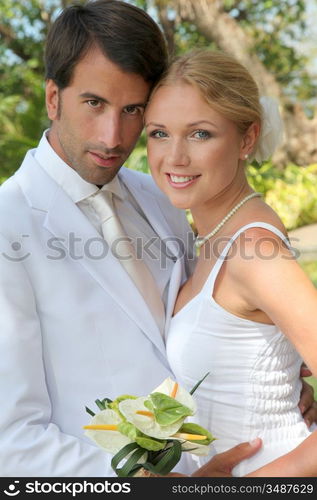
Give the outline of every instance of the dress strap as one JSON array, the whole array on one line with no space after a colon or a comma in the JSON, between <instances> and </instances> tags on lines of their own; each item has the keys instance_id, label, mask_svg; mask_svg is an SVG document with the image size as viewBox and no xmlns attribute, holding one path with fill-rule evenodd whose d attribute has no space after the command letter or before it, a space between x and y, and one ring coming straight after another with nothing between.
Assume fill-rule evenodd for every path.
<instances>
[{"instance_id":1,"label":"dress strap","mask_svg":"<svg viewBox=\"0 0 317 500\"><path fill-rule=\"evenodd\" d=\"M275 234L282 240L289 249L292 249L290 242L287 236L281 232L278 228L268 223L264 222L254 222L243 226L232 236L222 251L211 271L202 289L202 293L206 294L210 297L213 292L215 282L219 272L223 263L226 259L228 253L235 240L244 232L248 229L257 227L266 229Z\"/></svg>"}]
</instances>

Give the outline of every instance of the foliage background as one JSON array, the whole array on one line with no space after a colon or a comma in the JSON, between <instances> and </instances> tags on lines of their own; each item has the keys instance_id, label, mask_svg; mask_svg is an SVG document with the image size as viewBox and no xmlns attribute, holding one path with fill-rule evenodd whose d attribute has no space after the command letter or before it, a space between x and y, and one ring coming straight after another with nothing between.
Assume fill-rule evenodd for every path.
<instances>
[{"instance_id":1,"label":"foliage background","mask_svg":"<svg viewBox=\"0 0 317 500\"><path fill-rule=\"evenodd\" d=\"M224 50L231 53L250 69L257 80L262 93L278 98L280 103L285 125L285 143L273 159L274 165L280 169L289 164L305 166L317 162L317 119L315 115L317 88L314 72L316 68L313 63L315 55L314 48L303 50L307 43L309 18L312 6L317 0L265 0L261 2L250 0L127 0L146 10L159 22L166 36L171 55L177 55L193 48L204 47ZM17 169L27 149L36 145L43 129L49 126L44 106L43 55L46 34L51 24L63 7L72 2L68 0L1 0L0 27L0 143L1 151L0 180L4 179ZM144 158L144 140L141 140L130 163L131 166L147 170ZM302 224L302 218L296 216L298 223ZM265 169L265 184L267 180L268 171ZM269 174L275 172L272 165ZM278 170L272 177L277 178ZM85 3L81 0L76 3Z\"/></svg>"},{"instance_id":2,"label":"foliage background","mask_svg":"<svg viewBox=\"0 0 317 500\"><path fill-rule=\"evenodd\" d=\"M317 145L317 118L315 114L317 87L313 69L309 72L308 67L314 68L314 51L302 50L307 40L308 14L316 0L267 0L260 2L252 0L129 0L134 4L148 11L161 26L167 39L171 55L177 55L193 48L206 47L230 52L249 68L257 79L262 92L279 99L285 125L285 143L268 164L260 166L255 163L249 167L249 179L254 188L264 194L266 201L279 213L288 230L317 221L316 183ZM27 149L36 146L43 130L49 126L44 105L44 76L43 54L46 34L51 24L62 8L71 3L67 0L1 0L0 35L0 184L18 168ZM129 167L148 172L145 149L145 140L143 135L127 164Z\"/></svg>"}]
</instances>

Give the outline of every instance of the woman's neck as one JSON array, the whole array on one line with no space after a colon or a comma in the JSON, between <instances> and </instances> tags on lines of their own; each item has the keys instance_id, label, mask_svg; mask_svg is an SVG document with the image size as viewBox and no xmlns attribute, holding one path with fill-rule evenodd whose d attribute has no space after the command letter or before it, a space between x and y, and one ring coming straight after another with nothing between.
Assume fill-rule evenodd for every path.
<instances>
[{"instance_id":1,"label":"woman's neck","mask_svg":"<svg viewBox=\"0 0 317 500\"><path fill-rule=\"evenodd\" d=\"M191 211L193 218L194 224L199 235L203 236L209 233L216 225L220 223L223 219L244 197L254 192L246 181L237 188L233 186L223 191L207 202L198 206L192 207Z\"/></svg>"}]
</instances>

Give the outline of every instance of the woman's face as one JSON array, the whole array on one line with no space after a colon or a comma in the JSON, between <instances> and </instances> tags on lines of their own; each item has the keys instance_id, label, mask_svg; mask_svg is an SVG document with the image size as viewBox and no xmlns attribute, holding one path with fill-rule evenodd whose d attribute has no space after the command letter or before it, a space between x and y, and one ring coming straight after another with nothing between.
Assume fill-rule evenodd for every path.
<instances>
[{"instance_id":1,"label":"woman's face","mask_svg":"<svg viewBox=\"0 0 317 500\"><path fill-rule=\"evenodd\" d=\"M174 84L160 87L153 96L146 110L145 117L145 124L147 136L148 159L154 180L175 206L179 208L193 208L216 198L234 184L237 177L238 169L243 168L243 160L246 152L243 138L239 132L235 123L213 110L195 87L185 83L178 82Z\"/></svg>"}]
</instances>

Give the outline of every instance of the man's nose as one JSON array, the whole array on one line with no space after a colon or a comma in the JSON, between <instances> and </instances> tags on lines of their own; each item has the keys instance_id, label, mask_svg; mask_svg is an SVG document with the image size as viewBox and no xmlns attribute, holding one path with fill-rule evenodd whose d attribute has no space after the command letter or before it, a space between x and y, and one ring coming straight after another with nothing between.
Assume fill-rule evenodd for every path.
<instances>
[{"instance_id":1,"label":"man's nose","mask_svg":"<svg viewBox=\"0 0 317 500\"><path fill-rule=\"evenodd\" d=\"M185 167L189 165L190 163L190 158L188 153L187 148L183 141L179 140L175 140L171 145L167 160L169 166L172 167L184 166Z\"/></svg>"},{"instance_id":2,"label":"man's nose","mask_svg":"<svg viewBox=\"0 0 317 500\"><path fill-rule=\"evenodd\" d=\"M113 111L109 111L99 118L101 119L98 125L98 141L103 144L109 149L113 149L120 146L122 142L121 120L120 113Z\"/></svg>"}]
</instances>

